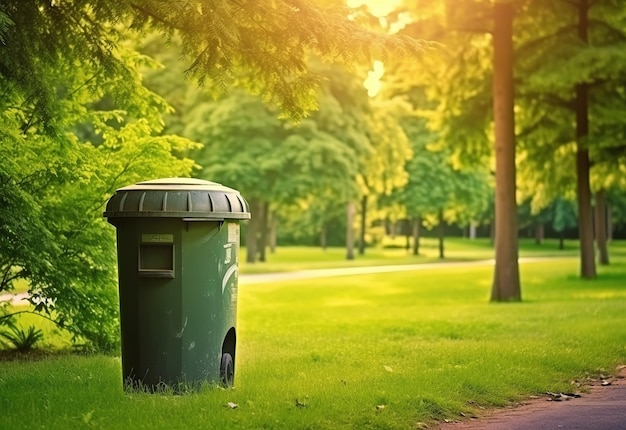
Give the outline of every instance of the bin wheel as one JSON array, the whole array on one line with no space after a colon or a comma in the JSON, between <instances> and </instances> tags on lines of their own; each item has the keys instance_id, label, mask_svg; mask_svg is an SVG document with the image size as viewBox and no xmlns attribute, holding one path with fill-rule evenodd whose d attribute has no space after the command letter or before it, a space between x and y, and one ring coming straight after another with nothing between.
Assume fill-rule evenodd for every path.
<instances>
[{"instance_id":1,"label":"bin wheel","mask_svg":"<svg viewBox=\"0 0 626 430\"><path fill-rule=\"evenodd\" d=\"M229 387L233 387L234 373L234 364L233 359L230 353L223 353L221 358L220 373L220 379L223 386Z\"/></svg>"}]
</instances>

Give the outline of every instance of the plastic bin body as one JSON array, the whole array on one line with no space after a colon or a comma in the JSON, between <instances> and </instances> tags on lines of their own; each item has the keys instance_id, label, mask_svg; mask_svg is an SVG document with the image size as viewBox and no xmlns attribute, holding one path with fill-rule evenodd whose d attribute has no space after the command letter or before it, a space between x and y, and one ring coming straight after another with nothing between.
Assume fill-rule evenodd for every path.
<instances>
[{"instance_id":1,"label":"plastic bin body","mask_svg":"<svg viewBox=\"0 0 626 430\"><path fill-rule=\"evenodd\" d=\"M115 195L110 201L105 214L117 230L117 239L123 380L126 386L153 391L160 386L177 387L191 387L207 383L233 384L236 346L237 290L240 230L239 220L249 218L247 203L239 195L240 207L232 213L210 211L190 213L170 204L171 211L157 211L115 210L123 198L122 210L132 196ZM175 190L161 190L163 181L176 182L170 179L142 183L145 201L146 196L157 193L156 200L171 199L172 193L183 193L177 197L182 200L196 198L192 194L205 192L197 181L191 180L195 186L192 191L177 189L189 184L174 184ZM131 186L117 192L138 194ZM230 369L224 368L226 358L230 359ZM130 204L127 208L137 209L141 206ZM150 190L156 183L160 184L158 190ZM227 193L235 191L224 187Z\"/></svg>"}]
</instances>

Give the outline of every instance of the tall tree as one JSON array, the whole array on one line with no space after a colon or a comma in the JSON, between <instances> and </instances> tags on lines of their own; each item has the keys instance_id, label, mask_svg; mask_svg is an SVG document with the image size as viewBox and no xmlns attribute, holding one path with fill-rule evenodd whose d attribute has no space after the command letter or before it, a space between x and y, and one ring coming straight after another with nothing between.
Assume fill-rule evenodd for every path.
<instances>
[{"instance_id":1,"label":"tall tree","mask_svg":"<svg viewBox=\"0 0 626 430\"><path fill-rule=\"evenodd\" d=\"M595 277L592 213L592 186L599 190L607 186L603 181L590 181L593 171L600 169L604 175L611 176L609 166L616 167L614 162L624 150L619 137L624 123L616 118L626 105L621 89L625 70L626 29L623 6L613 0L532 2L522 17L522 26L526 29L520 49L521 71L524 77L521 87L522 129L524 151L535 152L526 161L534 166L538 177L554 168L545 168L555 164L557 170L572 172L569 181L552 181L553 177L544 177L535 181L536 187L546 191L535 194L547 204L551 200L545 195L569 192L567 183L576 184L579 209L579 233L581 244L581 277ZM573 169L563 169L563 163L573 164ZM557 187L557 193L545 189ZM547 148L552 148L552 152L543 152ZM529 148L530 141L534 149Z\"/></svg>"},{"instance_id":2,"label":"tall tree","mask_svg":"<svg viewBox=\"0 0 626 430\"><path fill-rule=\"evenodd\" d=\"M521 301L521 290L519 274L516 198L515 130L514 115L513 51L513 19L514 9L510 2L497 2L493 4L494 16L493 53L494 58L493 81L493 102L495 133L496 183L495 216L495 268L491 299L495 301Z\"/></svg>"},{"instance_id":3,"label":"tall tree","mask_svg":"<svg viewBox=\"0 0 626 430\"><path fill-rule=\"evenodd\" d=\"M496 198L495 264L491 298L495 301L512 301L521 300L521 291L517 250L515 137L514 115L513 56L513 19L515 4L507 0L468 0L461 2L445 1L444 15L413 24L406 31L448 44L443 80L440 76L431 79L430 95L439 97L440 102L431 117L431 126L439 131L442 145L454 143L456 163L486 162L492 153L495 157ZM495 136L491 138L489 130L493 120ZM486 145L495 138L493 152Z\"/></svg>"}]
</instances>

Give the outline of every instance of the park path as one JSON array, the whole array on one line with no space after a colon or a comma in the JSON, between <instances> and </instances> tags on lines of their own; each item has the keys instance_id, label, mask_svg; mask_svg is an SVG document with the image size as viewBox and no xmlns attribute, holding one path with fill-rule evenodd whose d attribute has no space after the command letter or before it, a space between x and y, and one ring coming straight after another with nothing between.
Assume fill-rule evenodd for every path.
<instances>
[{"instance_id":1,"label":"park path","mask_svg":"<svg viewBox=\"0 0 626 430\"><path fill-rule=\"evenodd\" d=\"M453 262L441 261L443 262L400 265L370 266L307 270L288 272L257 274L245 274L239 275L239 285L266 283L298 279L310 279L334 277L386 273L435 269L444 267L449 268L457 268L479 266L491 266L495 264L493 258L488 260ZM519 264L545 261L552 258L563 258L561 257L529 257L529 258L519 258Z\"/></svg>"},{"instance_id":2,"label":"park path","mask_svg":"<svg viewBox=\"0 0 626 430\"><path fill-rule=\"evenodd\" d=\"M441 430L468 430L472 429L493 430L574 430L626 430L626 366L619 366L615 376L607 379L601 384L597 380L589 387L589 393L583 394L581 398L575 398L565 401L546 401L555 399L551 396L533 399L516 407L503 409L494 409L486 411L482 417L471 419L464 419L457 422L441 423L437 428Z\"/></svg>"},{"instance_id":3,"label":"park path","mask_svg":"<svg viewBox=\"0 0 626 430\"><path fill-rule=\"evenodd\" d=\"M244 286L250 284L258 284L300 279L311 279L346 276L374 274L435 269L444 267L449 268L457 268L479 266L487 266L495 264L493 259L486 260L455 262L443 262L402 265L366 266L307 270L287 272L256 274L243 274L239 275L239 285ZM28 297L28 293L21 293L19 294L0 294L0 302L11 301L12 305L26 304ZM554 257L529 257L519 259L520 264L524 263L541 262Z\"/></svg>"}]
</instances>

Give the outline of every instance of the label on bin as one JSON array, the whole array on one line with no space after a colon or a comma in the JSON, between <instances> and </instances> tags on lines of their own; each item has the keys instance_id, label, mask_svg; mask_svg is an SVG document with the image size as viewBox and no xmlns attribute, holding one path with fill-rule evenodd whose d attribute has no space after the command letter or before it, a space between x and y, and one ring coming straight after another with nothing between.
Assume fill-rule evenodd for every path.
<instances>
[{"instance_id":1,"label":"label on bin","mask_svg":"<svg viewBox=\"0 0 626 430\"><path fill-rule=\"evenodd\" d=\"M230 222L232 223L228 223L228 239L227 241L231 243L237 243L239 242L240 232L239 224L235 222Z\"/></svg>"},{"instance_id":2,"label":"label on bin","mask_svg":"<svg viewBox=\"0 0 626 430\"><path fill-rule=\"evenodd\" d=\"M142 234L141 239L142 243L173 243L174 241L174 235L172 234Z\"/></svg>"}]
</instances>

